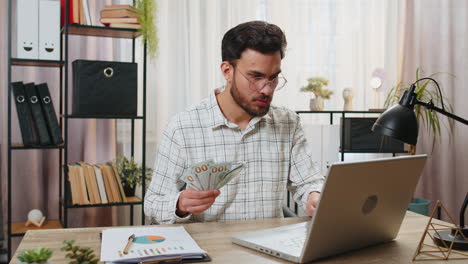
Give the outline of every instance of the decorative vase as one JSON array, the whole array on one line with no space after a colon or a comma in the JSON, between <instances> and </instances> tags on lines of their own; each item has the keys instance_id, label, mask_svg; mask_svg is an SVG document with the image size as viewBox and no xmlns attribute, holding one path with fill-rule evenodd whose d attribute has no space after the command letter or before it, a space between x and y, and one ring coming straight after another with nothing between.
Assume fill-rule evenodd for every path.
<instances>
[{"instance_id":1,"label":"decorative vase","mask_svg":"<svg viewBox=\"0 0 468 264\"><path fill-rule=\"evenodd\" d=\"M127 185L125 185L124 187L123 185L124 192L127 197L130 197L135 196L135 190L136 188L135 187L137 186L133 187L133 188Z\"/></svg>"},{"instance_id":2,"label":"decorative vase","mask_svg":"<svg viewBox=\"0 0 468 264\"><path fill-rule=\"evenodd\" d=\"M322 111L324 109L324 105L323 98L321 97L318 97L310 99L310 104L309 106L311 111Z\"/></svg>"},{"instance_id":3,"label":"decorative vase","mask_svg":"<svg viewBox=\"0 0 468 264\"><path fill-rule=\"evenodd\" d=\"M343 91L344 106L343 110L346 111L352 111L353 109L352 102L354 95L353 90L350 88L345 88Z\"/></svg>"}]
</instances>

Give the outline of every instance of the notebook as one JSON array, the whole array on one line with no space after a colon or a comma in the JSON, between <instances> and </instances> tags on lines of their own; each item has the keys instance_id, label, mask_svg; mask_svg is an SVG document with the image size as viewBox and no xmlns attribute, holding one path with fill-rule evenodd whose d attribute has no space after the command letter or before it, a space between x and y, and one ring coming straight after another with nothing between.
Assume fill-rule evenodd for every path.
<instances>
[{"instance_id":1,"label":"notebook","mask_svg":"<svg viewBox=\"0 0 468 264\"><path fill-rule=\"evenodd\" d=\"M200 248L183 226L173 227L152 226L150 227L142 227L114 228L106 229L102 232L101 253L100 261L108 263L135 263L153 260L172 259L178 258L183 260L188 258L192 261L205 261L209 260L207 252ZM130 236L134 235L134 238L129 247L128 254L123 253Z\"/></svg>"}]
</instances>

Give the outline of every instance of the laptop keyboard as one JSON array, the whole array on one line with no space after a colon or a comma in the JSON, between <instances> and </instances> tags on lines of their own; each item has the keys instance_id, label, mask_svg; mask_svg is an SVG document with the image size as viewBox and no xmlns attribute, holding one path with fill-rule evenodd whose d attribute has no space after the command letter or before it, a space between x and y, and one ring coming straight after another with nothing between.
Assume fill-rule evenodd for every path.
<instances>
[{"instance_id":1,"label":"laptop keyboard","mask_svg":"<svg viewBox=\"0 0 468 264\"><path fill-rule=\"evenodd\" d=\"M298 236L289 238L282 240L280 240L281 245L288 248L302 248L304 245L306 236L305 237L305 234Z\"/></svg>"}]
</instances>

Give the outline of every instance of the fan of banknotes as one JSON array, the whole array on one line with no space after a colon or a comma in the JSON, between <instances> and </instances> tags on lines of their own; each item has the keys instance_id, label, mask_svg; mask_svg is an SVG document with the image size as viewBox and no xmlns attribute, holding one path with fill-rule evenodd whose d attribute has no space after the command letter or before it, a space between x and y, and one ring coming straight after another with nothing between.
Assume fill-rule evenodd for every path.
<instances>
[{"instance_id":1,"label":"fan of banknotes","mask_svg":"<svg viewBox=\"0 0 468 264\"><path fill-rule=\"evenodd\" d=\"M187 187L189 187L197 190L201 190L220 189L240 173L245 166L245 164L241 163L226 162L216 163L211 159L199 163L193 164L189 169L185 171L184 175L182 176L182 180L187 183Z\"/></svg>"}]
</instances>

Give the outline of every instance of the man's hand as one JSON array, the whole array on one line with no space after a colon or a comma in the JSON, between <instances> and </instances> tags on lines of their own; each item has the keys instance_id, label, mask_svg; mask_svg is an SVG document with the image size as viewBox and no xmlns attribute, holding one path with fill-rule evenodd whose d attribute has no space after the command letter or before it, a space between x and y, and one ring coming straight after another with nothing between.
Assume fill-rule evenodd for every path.
<instances>
[{"instance_id":1,"label":"man's hand","mask_svg":"<svg viewBox=\"0 0 468 264\"><path fill-rule=\"evenodd\" d=\"M192 188L188 188L182 192L179 197L177 204L177 208L176 213L178 216L182 216L186 215L190 213L194 215L198 215L202 213L206 210L211 207L214 202L216 198L220 193L220 191L216 189L203 191L198 191Z\"/></svg>"},{"instance_id":2,"label":"man's hand","mask_svg":"<svg viewBox=\"0 0 468 264\"><path fill-rule=\"evenodd\" d=\"M320 193L315 191L309 194L306 205L306 211L309 216L313 216L317 206L320 199Z\"/></svg>"}]
</instances>

